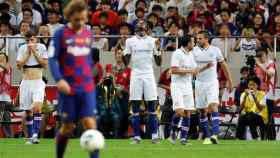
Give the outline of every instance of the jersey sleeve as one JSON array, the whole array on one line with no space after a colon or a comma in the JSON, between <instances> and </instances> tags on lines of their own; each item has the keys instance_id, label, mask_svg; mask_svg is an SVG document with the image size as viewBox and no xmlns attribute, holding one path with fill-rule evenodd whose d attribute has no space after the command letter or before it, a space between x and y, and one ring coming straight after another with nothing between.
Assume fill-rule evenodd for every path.
<instances>
[{"instance_id":1,"label":"jersey sleeve","mask_svg":"<svg viewBox=\"0 0 280 158\"><path fill-rule=\"evenodd\" d=\"M171 59L171 67L179 67L180 65L180 58L178 53L177 52L176 50L175 52L173 52Z\"/></svg>"},{"instance_id":2,"label":"jersey sleeve","mask_svg":"<svg viewBox=\"0 0 280 158\"><path fill-rule=\"evenodd\" d=\"M40 50L42 54L42 58L44 59L48 59L48 53L47 49L45 45L41 45L41 50Z\"/></svg>"},{"instance_id":3,"label":"jersey sleeve","mask_svg":"<svg viewBox=\"0 0 280 158\"><path fill-rule=\"evenodd\" d=\"M132 54L132 50L130 44L129 40L130 41L131 40L127 39L126 42L125 46L124 55L128 55Z\"/></svg>"},{"instance_id":4,"label":"jersey sleeve","mask_svg":"<svg viewBox=\"0 0 280 158\"><path fill-rule=\"evenodd\" d=\"M223 62L224 60L224 58L221 51L218 47L215 48L217 48L215 52L216 52L216 58L217 62Z\"/></svg>"},{"instance_id":5,"label":"jersey sleeve","mask_svg":"<svg viewBox=\"0 0 280 158\"><path fill-rule=\"evenodd\" d=\"M63 31L62 27L60 30L56 31L50 43L50 45L48 49L49 65L50 71L55 81L58 81L63 78L63 77L60 71L59 61L58 60L59 54L61 50L61 40L63 32Z\"/></svg>"}]
</instances>

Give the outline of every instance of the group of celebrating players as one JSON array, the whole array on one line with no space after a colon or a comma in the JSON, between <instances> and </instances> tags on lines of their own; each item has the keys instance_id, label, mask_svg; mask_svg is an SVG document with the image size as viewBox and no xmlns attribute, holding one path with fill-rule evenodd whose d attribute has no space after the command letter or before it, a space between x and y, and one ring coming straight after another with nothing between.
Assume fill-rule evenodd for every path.
<instances>
[{"instance_id":1,"label":"group of celebrating players","mask_svg":"<svg viewBox=\"0 0 280 158\"><path fill-rule=\"evenodd\" d=\"M31 43L28 43L17 60L17 64L19 68L23 68L25 74L20 86L21 98L20 104L26 106L23 108L29 112L26 118L26 125L29 129L29 138L32 134L32 112L34 112L34 123L36 123L36 133L30 141L38 144L38 132L40 116L40 112L38 107L42 104L44 97L44 86L37 86L45 84L38 83L42 75L42 68L46 66L48 60L50 69L60 94L59 101L62 120L62 125L56 136L56 158L62 158L66 148L68 140L74 128L77 121L81 121L84 129L96 129L95 111L96 105L94 86L91 73L93 62L91 58L91 46L92 32L85 27L87 20L87 4L82 0L70 1L64 10L64 15L68 22L65 26L58 30L54 35L48 51L48 56L40 51L32 45L33 36L30 37ZM184 145L188 144L187 139L188 132L190 125L190 115L191 111L196 109L200 110L200 117L201 129L205 138L203 144L218 144L217 136L219 132L219 115L218 111L219 99L219 86L217 78L217 64L220 63L222 69L223 69L228 80L228 89L232 90L232 82L228 67L223 57L220 49L209 44L209 35L207 31L200 31L196 37L196 46L194 46L194 37L188 36L184 36L180 38L181 48L177 49L172 55L171 64L171 94L175 113L172 119L172 127L170 141L175 144L178 132L180 135L180 143ZM161 66L161 54L160 41L146 34L147 27L144 21L139 21L136 27L134 36L126 40L126 44L123 56L124 63L131 66L131 76L129 98L133 110L132 123L134 135L132 143L137 144L141 142L140 133L140 105L143 98L148 104L149 120L151 124L152 139L152 143L156 144L159 143L158 130L158 121L156 113L157 97L158 99L156 81L154 76L153 63L155 60L156 65ZM210 134L208 127L208 113L211 114L212 130ZM90 158L97 158L99 153L96 151L90 154ZM32 86L36 91L29 90ZM33 100L32 104L27 100Z\"/></svg>"}]
</instances>

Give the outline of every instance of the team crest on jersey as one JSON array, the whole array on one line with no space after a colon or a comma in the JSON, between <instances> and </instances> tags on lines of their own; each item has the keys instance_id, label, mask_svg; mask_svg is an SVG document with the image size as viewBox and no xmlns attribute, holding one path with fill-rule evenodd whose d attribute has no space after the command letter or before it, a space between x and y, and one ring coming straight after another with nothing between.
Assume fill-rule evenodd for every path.
<instances>
[{"instance_id":1,"label":"team crest on jersey","mask_svg":"<svg viewBox=\"0 0 280 158\"><path fill-rule=\"evenodd\" d=\"M72 46L68 46L67 48L67 52L73 55L74 56L85 56L89 54L90 52L90 48L86 47Z\"/></svg>"}]
</instances>

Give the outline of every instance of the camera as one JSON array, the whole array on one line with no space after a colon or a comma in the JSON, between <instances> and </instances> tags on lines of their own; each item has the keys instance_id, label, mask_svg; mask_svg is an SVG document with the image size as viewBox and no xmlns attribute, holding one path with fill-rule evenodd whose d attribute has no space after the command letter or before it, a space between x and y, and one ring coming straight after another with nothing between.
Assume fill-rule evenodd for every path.
<instances>
[{"instance_id":1,"label":"camera","mask_svg":"<svg viewBox=\"0 0 280 158\"><path fill-rule=\"evenodd\" d=\"M248 66L249 70L249 76L251 76L255 74L254 69L256 63L255 56L251 55L246 55L246 65Z\"/></svg>"}]
</instances>

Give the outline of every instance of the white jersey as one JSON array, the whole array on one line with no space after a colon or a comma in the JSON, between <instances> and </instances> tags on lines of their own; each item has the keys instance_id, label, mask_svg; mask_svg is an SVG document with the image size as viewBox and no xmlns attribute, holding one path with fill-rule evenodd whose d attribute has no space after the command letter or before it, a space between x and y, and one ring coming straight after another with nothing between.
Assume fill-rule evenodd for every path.
<instances>
[{"instance_id":1,"label":"white jersey","mask_svg":"<svg viewBox=\"0 0 280 158\"><path fill-rule=\"evenodd\" d=\"M38 52L39 56L43 58L43 59L47 59L48 57L47 49L46 49L45 45L38 43L36 45L37 54ZM22 45L18 50L17 55L17 61L20 61L24 59L28 52L27 51L27 44ZM34 55L31 55L28 60L27 59L26 65L30 66L37 65L39 64Z\"/></svg>"},{"instance_id":2,"label":"white jersey","mask_svg":"<svg viewBox=\"0 0 280 158\"><path fill-rule=\"evenodd\" d=\"M196 68L197 66L193 56L192 51L188 52L182 48L180 48L173 52L171 62L171 67L177 67L180 69L184 69L191 70ZM184 75L171 74L171 83L173 84L180 85L180 87L184 88L188 88L192 85L192 74L188 73Z\"/></svg>"},{"instance_id":3,"label":"white jersey","mask_svg":"<svg viewBox=\"0 0 280 158\"><path fill-rule=\"evenodd\" d=\"M155 50L156 52L156 47L155 43L156 39L152 37L148 36L142 37L136 36L134 36L126 40L126 44L124 52L124 55L131 54L131 68L132 70L131 75L134 76L145 77L154 76L153 63L153 55Z\"/></svg>"},{"instance_id":4,"label":"white jersey","mask_svg":"<svg viewBox=\"0 0 280 158\"><path fill-rule=\"evenodd\" d=\"M222 55L221 50L217 47L211 45L210 44L208 48L201 48L197 46L193 48L193 55L195 60L199 67L202 67L209 63L212 63L213 65L212 67L205 70L197 75L196 78L199 81L204 82L215 81L218 79L217 74L217 66L218 62L220 62L224 61L224 57Z\"/></svg>"}]
</instances>

